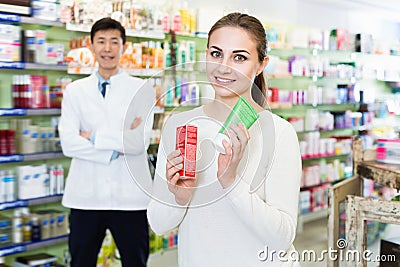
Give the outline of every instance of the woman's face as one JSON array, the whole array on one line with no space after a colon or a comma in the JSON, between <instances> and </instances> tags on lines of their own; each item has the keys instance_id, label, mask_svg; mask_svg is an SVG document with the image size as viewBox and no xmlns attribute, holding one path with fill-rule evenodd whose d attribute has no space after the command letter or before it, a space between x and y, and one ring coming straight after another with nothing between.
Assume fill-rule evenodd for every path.
<instances>
[{"instance_id":1,"label":"woman's face","mask_svg":"<svg viewBox=\"0 0 400 267\"><path fill-rule=\"evenodd\" d=\"M223 27L214 31L209 38L209 45L206 54L207 63L206 68L207 77L214 89L216 97L235 97L238 95L244 96L246 93L250 93L251 86L255 76L261 72L265 66L258 61L258 56L256 47L256 43L245 30L234 27Z\"/></svg>"}]
</instances>

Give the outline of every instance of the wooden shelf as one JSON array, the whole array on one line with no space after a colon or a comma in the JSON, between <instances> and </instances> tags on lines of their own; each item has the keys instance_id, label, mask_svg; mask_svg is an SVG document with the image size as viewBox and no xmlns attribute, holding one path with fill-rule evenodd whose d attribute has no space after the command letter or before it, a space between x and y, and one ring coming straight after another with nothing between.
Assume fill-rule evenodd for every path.
<instances>
[{"instance_id":1,"label":"wooden shelf","mask_svg":"<svg viewBox=\"0 0 400 267\"><path fill-rule=\"evenodd\" d=\"M373 180L378 183L384 185L397 189L400 189L400 164L388 164L375 161L363 161L358 163L357 167L357 171L360 176Z\"/></svg>"}]
</instances>

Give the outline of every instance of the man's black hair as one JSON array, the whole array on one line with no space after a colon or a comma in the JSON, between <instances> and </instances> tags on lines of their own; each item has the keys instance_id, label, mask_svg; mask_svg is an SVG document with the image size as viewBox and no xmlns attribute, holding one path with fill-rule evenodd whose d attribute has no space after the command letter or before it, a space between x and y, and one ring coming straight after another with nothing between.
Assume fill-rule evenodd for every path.
<instances>
[{"instance_id":1,"label":"man's black hair","mask_svg":"<svg viewBox=\"0 0 400 267\"><path fill-rule=\"evenodd\" d=\"M94 23L91 29L90 35L91 37L91 41L93 44L93 40L96 32L103 30L106 30L115 29L120 31L121 37L124 45L126 41L126 36L125 29L119 22L115 20L110 18L111 17L107 17L99 20Z\"/></svg>"}]
</instances>

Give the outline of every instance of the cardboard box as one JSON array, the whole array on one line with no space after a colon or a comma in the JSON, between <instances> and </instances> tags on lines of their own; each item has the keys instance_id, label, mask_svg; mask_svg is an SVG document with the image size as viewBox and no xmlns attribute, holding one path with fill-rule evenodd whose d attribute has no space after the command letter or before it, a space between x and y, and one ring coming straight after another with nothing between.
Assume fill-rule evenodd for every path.
<instances>
[{"instance_id":1,"label":"cardboard box","mask_svg":"<svg viewBox=\"0 0 400 267\"><path fill-rule=\"evenodd\" d=\"M183 167L179 173L180 176L186 178L195 178L196 170L196 163L197 141L197 127L192 125L187 125L176 128L176 149L179 149L184 159L183 163Z\"/></svg>"}]
</instances>

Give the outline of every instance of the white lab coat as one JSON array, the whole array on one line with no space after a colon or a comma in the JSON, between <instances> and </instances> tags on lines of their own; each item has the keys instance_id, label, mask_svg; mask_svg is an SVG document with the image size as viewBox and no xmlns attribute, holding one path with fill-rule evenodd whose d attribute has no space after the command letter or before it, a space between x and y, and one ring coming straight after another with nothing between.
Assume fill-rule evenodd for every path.
<instances>
[{"instance_id":1,"label":"white lab coat","mask_svg":"<svg viewBox=\"0 0 400 267\"><path fill-rule=\"evenodd\" d=\"M72 158L71 164L67 178L62 204L68 208L101 210L146 210L149 200L148 194L151 190L152 182L147 159L147 153L153 121L153 113L152 108L155 102L155 90L147 81L137 78L131 77L124 71L110 78L110 85L106 93L107 97L103 98L98 88L98 79L95 74L71 83L64 92L59 130L63 152L68 157ZM94 144L79 135L80 131L90 131L95 133ZM142 117L142 123L136 128L131 131L130 126L135 117ZM126 154L112 161L111 158L114 151L122 152Z\"/></svg>"}]
</instances>

